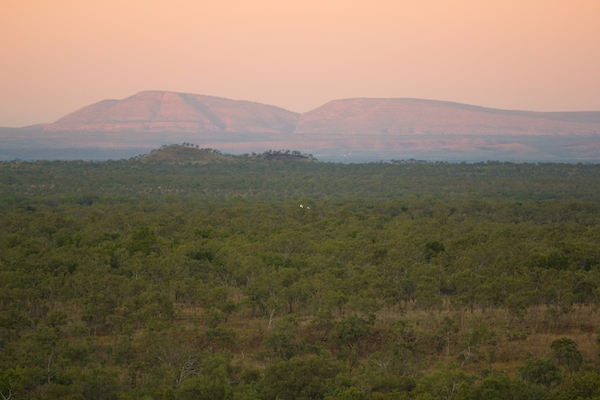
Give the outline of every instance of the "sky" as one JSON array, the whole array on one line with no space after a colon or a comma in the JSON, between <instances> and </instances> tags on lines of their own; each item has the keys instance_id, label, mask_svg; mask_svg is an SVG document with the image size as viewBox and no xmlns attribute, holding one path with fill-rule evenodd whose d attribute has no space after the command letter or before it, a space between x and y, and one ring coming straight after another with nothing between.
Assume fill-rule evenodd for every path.
<instances>
[{"instance_id":1,"label":"sky","mask_svg":"<svg viewBox=\"0 0 600 400\"><path fill-rule=\"evenodd\" d=\"M209 95L276 105L297 112L306 112L334 99L358 97L407 97L452 101L496 108L541 111L600 111L600 0L591 0L227 0L0 0L0 126L13 127L52 122L86 105L105 99L122 99L144 90L162 90Z\"/></svg>"}]
</instances>

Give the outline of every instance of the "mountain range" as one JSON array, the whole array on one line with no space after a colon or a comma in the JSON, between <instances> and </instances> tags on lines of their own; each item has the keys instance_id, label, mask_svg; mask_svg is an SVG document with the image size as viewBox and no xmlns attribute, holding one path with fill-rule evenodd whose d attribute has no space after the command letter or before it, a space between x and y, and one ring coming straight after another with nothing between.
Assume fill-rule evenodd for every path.
<instances>
[{"instance_id":1,"label":"mountain range","mask_svg":"<svg viewBox=\"0 0 600 400\"><path fill-rule=\"evenodd\" d=\"M355 162L413 158L458 161L462 160L475 161L496 160L519 161L577 161L600 162L600 111L574 112L538 112L496 109L443 101L403 98L361 98L333 100L311 111L300 114L271 105L203 95L162 91L144 91L121 100L105 100L84 107L67 115L52 123L20 128L0 128L0 160L20 159L107 159L133 156L167 144L187 142L232 153L262 152L271 149L289 149L312 153L320 159Z\"/></svg>"},{"instance_id":2,"label":"mountain range","mask_svg":"<svg viewBox=\"0 0 600 400\"><path fill-rule=\"evenodd\" d=\"M336 134L375 135L419 135L424 134L447 135L600 135L600 112L536 112L501 110L449 102L401 98L380 99L374 98L362 98L335 100L306 113L299 114L274 106L248 101L242 101L202 95L159 91L144 91L122 100L105 100L85 107L67 115L55 122L43 126L44 131L147 132L194 132Z\"/></svg>"}]
</instances>

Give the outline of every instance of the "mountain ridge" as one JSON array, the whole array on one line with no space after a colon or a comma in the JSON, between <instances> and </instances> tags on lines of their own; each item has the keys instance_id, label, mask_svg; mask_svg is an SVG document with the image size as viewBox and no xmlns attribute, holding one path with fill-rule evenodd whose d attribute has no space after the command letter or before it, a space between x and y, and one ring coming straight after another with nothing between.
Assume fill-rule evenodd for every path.
<instances>
[{"instance_id":1,"label":"mountain ridge","mask_svg":"<svg viewBox=\"0 0 600 400\"><path fill-rule=\"evenodd\" d=\"M162 91L143 91L121 100L103 100L70 113L51 124L42 124L19 128L0 128L0 160L20 159L73 158L109 159L136 155L164 145L186 142L237 154L265 151L269 149L292 149L317 155L319 159L354 161L411 158L454 160L554 160L600 162L600 111L564 112L540 112L497 109L445 101L408 98L357 98L333 100L305 113L300 114L275 106L242 100L233 100L211 96Z\"/></svg>"},{"instance_id":2,"label":"mountain ridge","mask_svg":"<svg viewBox=\"0 0 600 400\"><path fill-rule=\"evenodd\" d=\"M600 135L600 111L562 112L542 112L498 109L447 101L407 98L354 98L333 100L310 111L300 114L275 106L244 100L234 100L213 96L165 91L143 91L121 100L106 99L84 107L66 115L53 123L43 125L43 131L120 132L170 132L282 134L330 134L337 133L371 135L383 134L390 135L563 135Z\"/></svg>"},{"instance_id":3,"label":"mountain ridge","mask_svg":"<svg viewBox=\"0 0 600 400\"><path fill-rule=\"evenodd\" d=\"M301 115L296 130L305 133L344 132L358 134L380 133L385 134L442 134L463 135L467 134L488 135L529 135L552 134L567 135L571 134L582 135L594 135L600 133L600 112L539 112L496 109L444 101L403 98L382 99L366 98L356 98L331 101L322 106Z\"/></svg>"},{"instance_id":4,"label":"mountain ridge","mask_svg":"<svg viewBox=\"0 0 600 400\"><path fill-rule=\"evenodd\" d=\"M243 131L257 133L289 133L293 130L298 114L281 108L243 100L233 100L211 96L161 91L143 91L121 100L104 100L84 107L61 118L55 122L44 126L45 131L171 131L236 132Z\"/></svg>"}]
</instances>

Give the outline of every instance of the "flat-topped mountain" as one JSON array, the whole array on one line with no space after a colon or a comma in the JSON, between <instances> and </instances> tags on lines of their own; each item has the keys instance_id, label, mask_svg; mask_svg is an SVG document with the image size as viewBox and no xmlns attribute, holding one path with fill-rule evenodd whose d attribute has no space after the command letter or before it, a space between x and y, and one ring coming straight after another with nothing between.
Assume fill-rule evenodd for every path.
<instances>
[{"instance_id":1,"label":"flat-topped mountain","mask_svg":"<svg viewBox=\"0 0 600 400\"><path fill-rule=\"evenodd\" d=\"M402 98L381 99L365 98L335 100L301 115L278 107L249 101L240 101L210 96L160 91L144 91L122 100L106 100L87 106L43 127L44 131L147 132L233 133L306 134L347 134L371 136L382 135L420 135L424 134L445 135L558 135L562 136L577 135L586 136L600 134L600 112L537 112L502 110L449 102Z\"/></svg>"},{"instance_id":2,"label":"flat-topped mountain","mask_svg":"<svg viewBox=\"0 0 600 400\"><path fill-rule=\"evenodd\" d=\"M359 98L332 101L316 109L300 115L295 132L310 133L342 133L372 135L382 134L393 135L444 134L455 135L588 135L600 133L600 112L536 112L501 110L448 102L404 98L390 99Z\"/></svg>"},{"instance_id":3,"label":"flat-topped mountain","mask_svg":"<svg viewBox=\"0 0 600 400\"><path fill-rule=\"evenodd\" d=\"M105 100L82 108L43 128L47 131L121 131L140 132L147 131L158 132L162 131L177 132L240 132L263 133L292 133L299 115L278 107L247 101L239 101L210 96L160 91L144 91L122 100Z\"/></svg>"}]
</instances>

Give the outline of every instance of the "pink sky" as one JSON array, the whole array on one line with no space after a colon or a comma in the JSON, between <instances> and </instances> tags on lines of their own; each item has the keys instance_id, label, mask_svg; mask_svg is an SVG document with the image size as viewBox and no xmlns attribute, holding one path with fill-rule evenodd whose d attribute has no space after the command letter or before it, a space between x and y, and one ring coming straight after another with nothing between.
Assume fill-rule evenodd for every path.
<instances>
[{"instance_id":1,"label":"pink sky","mask_svg":"<svg viewBox=\"0 0 600 400\"><path fill-rule=\"evenodd\" d=\"M497 108L548 111L600 110L600 1L594 0L413 0L118 0L1 0L0 5L0 126L15 126L51 122L78 108L107 98L121 99L143 90L168 90L264 102L299 112L307 111L334 99L353 97L410 97L454 101Z\"/></svg>"}]
</instances>

